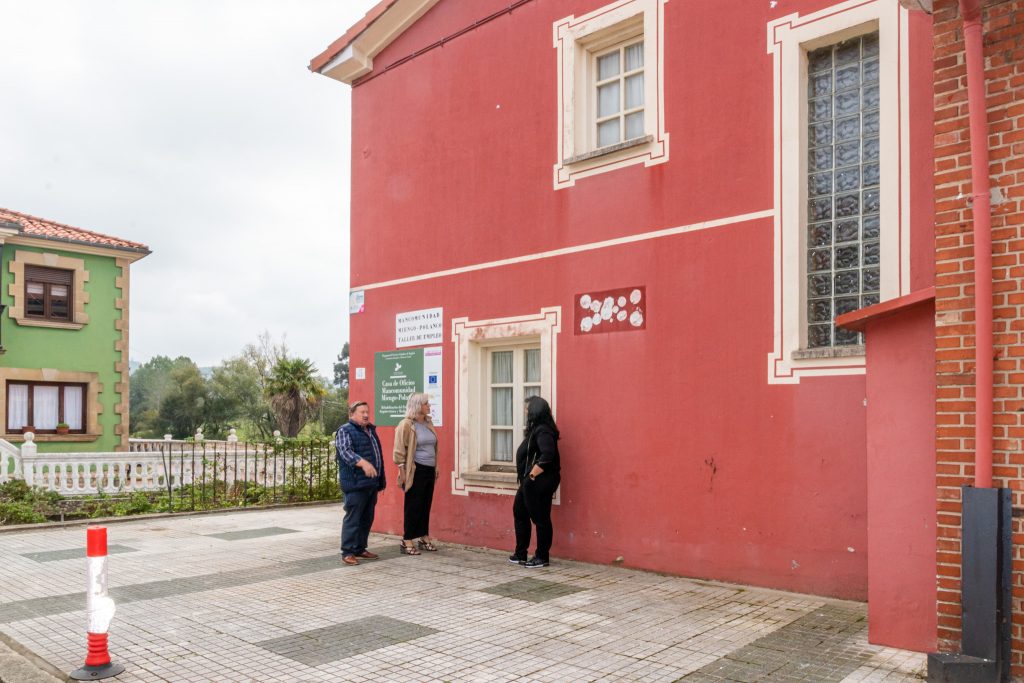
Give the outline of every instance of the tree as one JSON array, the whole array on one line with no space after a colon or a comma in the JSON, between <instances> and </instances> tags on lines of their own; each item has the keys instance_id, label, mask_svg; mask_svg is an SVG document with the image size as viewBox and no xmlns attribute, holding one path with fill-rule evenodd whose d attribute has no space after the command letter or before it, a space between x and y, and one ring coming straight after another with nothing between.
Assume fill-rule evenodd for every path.
<instances>
[{"instance_id":1,"label":"tree","mask_svg":"<svg viewBox=\"0 0 1024 683\"><path fill-rule=\"evenodd\" d=\"M338 356L338 362L334 363L333 367L334 373L334 378L333 383L335 386L347 389L349 385L349 342L345 342L341 352Z\"/></svg>"},{"instance_id":2,"label":"tree","mask_svg":"<svg viewBox=\"0 0 1024 683\"><path fill-rule=\"evenodd\" d=\"M266 382L248 356L242 355L225 361L215 368L208 382L209 394L207 418L208 435L214 438L224 438L231 427L239 429L241 438L254 437L266 440L272 436L274 420L269 402L263 391Z\"/></svg>"},{"instance_id":3,"label":"tree","mask_svg":"<svg viewBox=\"0 0 1024 683\"><path fill-rule=\"evenodd\" d=\"M205 381L194 362L187 357L181 356L173 360L165 356L157 356L138 368L131 376L129 395L130 399L130 432L134 437L159 438L168 431L184 436L190 436L203 422L202 412L205 407ZM173 398L172 405L168 406L167 401Z\"/></svg>"},{"instance_id":4,"label":"tree","mask_svg":"<svg viewBox=\"0 0 1024 683\"><path fill-rule=\"evenodd\" d=\"M129 392L130 408L130 417L129 430L132 435L136 435L155 426L154 422L163 398L170 386L170 373L174 366L174 362L166 356L156 356L136 369L131 375Z\"/></svg>"},{"instance_id":5,"label":"tree","mask_svg":"<svg viewBox=\"0 0 1024 683\"><path fill-rule=\"evenodd\" d=\"M179 358L169 375L172 385L165 395L158 411L160 426L178 438L185 438L193 435L198 427L205 423L208 393L205 379L194 362L185 358Z\"/></svg>"},{"instance_id":6,"label":"tree","mask_svg":"<svg viewBox=\"0 0 1024 683\"><path fill-rule=\"evenodd\" d=\"M286 437L294 437L298 434L320 406L326 391L321 380L316 376L312 362L306 359L296 358L291 359L282 356L274 363L265 387L265 392L279 427Z\"/></svg>"},{"instance_id":7,"label":"tree","mask_svg":"<svg viewBox=\"0 0 1024 683\"><path fill-rule=\"evenodd\" d=\"M348 418L348 388L342 387L333 387L324 398L321 406L320 415L322 430L325 435L333 434Z\"/></svg>"}]
</instances>

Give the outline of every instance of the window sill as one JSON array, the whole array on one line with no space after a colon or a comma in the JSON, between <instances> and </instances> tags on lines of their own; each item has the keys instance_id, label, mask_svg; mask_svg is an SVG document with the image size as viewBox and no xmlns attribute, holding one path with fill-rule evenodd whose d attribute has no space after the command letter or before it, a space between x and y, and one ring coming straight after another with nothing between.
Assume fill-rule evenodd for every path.
<instances>
[{"instance_id":1,"label":"window sill","mask_svg":"<svg viewBox=\"0 0 1024 683\"><path fill-rule=\"evenodd\" d=\"M34 437L34 442L38 443L43 442L93 442L100 438L101 434L42 434L36 433ZM25 441L23 433L10 433L5 435L6 440L13 443L20 443Z\"/></svg>"},{"instance_id":2,"label":"window sill","mask_svg":"<svg viewBox=\"0 0 1024 683\"><path fill-rule=\"evenodd\" d=\"M865 356L865 345L851 345L849 346L812 348L808 349L799 349L792 352L791 356L792 360L826 359L833 358L847 358Z\"/></svg>"},{"instance_id":3,"label":"window sill","mask_svg":"<svg viewBox=\"0 0 1024 683\"><path fill-rule=\"evenodd\" d=\"M617 144L604 147L563 160L563 165L568 166L611 154L623 150L651 143L654 139L653 135L648 135L631 139Z\"/></svg>"},{"instance_id":4,"label":"window sill","mask_svg":"<svg viewBox=\"0 0 1024 683\"><path fill-rule=\"evenodd\" d=\"M23 317L14 318L16 323L22 326L43 327L57 329L79 330L85 327L83 323L53 321L41 319L35 319Z\"/></svg>"},{"instance_id":5,"label":"window sill","mask_svg":"<svg viewBox=\"0 0 1024 683\"><path fill-rule=\"evenodd\" d=\"M489 471L482 469L464 473L459 477L471 485L481 485L499 488L511 488L513 489L517 487L517 476L514 467L512 472Z\"/></svg>"}]
</instances>

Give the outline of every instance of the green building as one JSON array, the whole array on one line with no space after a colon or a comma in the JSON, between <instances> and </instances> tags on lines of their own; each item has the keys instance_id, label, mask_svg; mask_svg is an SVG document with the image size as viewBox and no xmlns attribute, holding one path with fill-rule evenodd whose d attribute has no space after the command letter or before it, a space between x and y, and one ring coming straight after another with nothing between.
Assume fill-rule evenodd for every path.
<instances>
[{"instance_id":1,"label":"green building","mask_svg":"<svg viewBox=\"0 0 1024 683\"><path fill-rule=\"evenodd\" d=\"M108 452L128 449L129 401L129 289L131 264L151 253L145 245L0 208L0 420L0 438L15 443L23 441L23 433L33 431L40 452Z\"/></svg>"}]
</instances>

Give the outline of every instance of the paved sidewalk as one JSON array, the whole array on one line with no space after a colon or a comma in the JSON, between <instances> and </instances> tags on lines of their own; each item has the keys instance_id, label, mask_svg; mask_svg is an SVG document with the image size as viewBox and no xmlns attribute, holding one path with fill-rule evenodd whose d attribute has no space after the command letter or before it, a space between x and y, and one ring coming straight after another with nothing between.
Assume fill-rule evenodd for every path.
<instances>
[{"instance_id":1,"label":"paved sidewalk","mask_svg":"<svg viewBox=\"0 0 1024 683\"><path fill-rule=\"evenodd\" d=\"M153 518L109 525L109 587L118 607L110 633L111 656L127 668L115 681L261 681L534 681L551 683L697 681L914 681L923 677L925 655L873 646L866 643L866 610L863 604L558 560L544 570L507 565L506 553L454 546L418 556L399 556L397 539L374 535L371 548L383 557L351 568L341 564L337 546L342 507L332 505L171 518ZM85 655L85 527L69 527L0 534L0 631L65 673L81 666ZM0 681L18 683L8 657L0 650Z\"/></svg>"}]
</instances>

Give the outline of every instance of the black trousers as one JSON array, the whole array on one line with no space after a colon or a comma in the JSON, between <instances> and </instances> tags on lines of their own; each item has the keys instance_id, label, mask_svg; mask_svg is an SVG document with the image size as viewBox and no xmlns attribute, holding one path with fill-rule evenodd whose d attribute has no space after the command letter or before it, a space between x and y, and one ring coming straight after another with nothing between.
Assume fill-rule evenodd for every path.
<instances>
[{"instance_id":1,"label":"black trousers","mask_svg":"<svg viewBox=\"0 0 1024 683\"><path fill-rule=\"evenodd\" d=\"M405 492L404 507L404 540L414 540L429 535L429 521L436 476L436 467L416 464L412 486Z\"/></svg>"},{"instance_id":2,"label":"black trousers","mask_svg":"<svg viewBox=\"0 0 1024 683\"><path fill-rule=\"evenodd\" d=\"M516 541L515 556L526 559L531 539L531 523L536 526L537 540L535 556L542 560L548 561L553 537L553 529L551 519L551 511L553 496L560 483L560 473L543 473L534 480L525 479L516 494L513 505L513 512Z\"/></svg>"}]
</instances>

